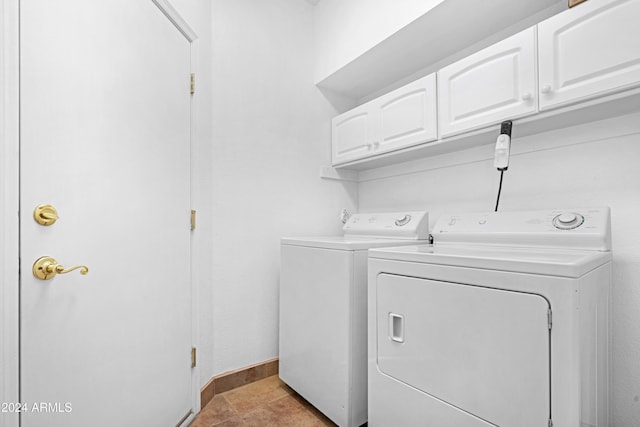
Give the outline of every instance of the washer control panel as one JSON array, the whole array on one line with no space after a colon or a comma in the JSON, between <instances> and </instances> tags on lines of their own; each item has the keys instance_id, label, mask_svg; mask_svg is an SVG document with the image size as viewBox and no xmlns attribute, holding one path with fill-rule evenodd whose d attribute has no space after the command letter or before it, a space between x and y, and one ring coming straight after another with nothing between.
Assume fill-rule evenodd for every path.
<instances>
[{"instance_id":1,"label":"washer control panel","mask_svg":"<svg viewBox=\"0 0 640 427\"><path fill-rule=\"evenodd\" d=\"M570 230L576 228L580 226L584 223L584 216L580 214L576 213L569 212L565 212L558 215L554 217L552 222L555 227L561 230Z\"/></svg>"},{"instance_id":2,"label":"washer control panel","mask_svg":"<svg viewBox=\"0 0 640 427\"><path fill-rule=\"evenodd\" d=\"M389 213L361 213L352 215L342 228L345 235L375 237L401 238L406 239L427 239L429 234L428 229L428 216L427 212L421 211L417 212L413 211L411 212Z\"/></svg>"},{"instance_id":3,"label":"washer control panel","mask_svg":"<svg viewBox=\"0 0 640 427\"><path fill-rule=\"evenodd\" d=\"M538 211L522 211L478 213L447 215L440 217L432 231L435 244L461 243L546 247L604 250L610 250L610 210L606 208L567 209Z\"/></svg>"},{"instance_id":4,"label":"washer control panel","mask_svg":"<svg viewBox=\"0 0 640 427\"><path fill-rule=\"evenodd\" d=\"M411 220L411 215L407 214L403 215L405 216L400 217L395 220L395 225L401 227L407 225Z\"/></svg>"}]
</instances>

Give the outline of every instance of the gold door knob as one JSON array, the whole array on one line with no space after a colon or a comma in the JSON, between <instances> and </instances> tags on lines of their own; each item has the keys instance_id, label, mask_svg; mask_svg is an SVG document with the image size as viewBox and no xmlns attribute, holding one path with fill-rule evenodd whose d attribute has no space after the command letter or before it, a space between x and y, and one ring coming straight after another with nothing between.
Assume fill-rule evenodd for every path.
<instances>
[{"instance_id":1,"label":"gold door knob","mask_svg":"<svg viewBox=\"0 0 640 427\"><path fill-rule=\"evenodd\" d=\"M35 277L41 280L48 280L52 278L57 274L66 274L79 268L82 275L86 275L89 271L88 267L82 265L65 268L57 262L54 258L46 256L42 256L34 263L32 271Z\"/></svg>"},{"instance_id":2,"label":"gold door knob","mask_svg":"<svg viewBox=\"0 0 640 427\"><path fill-rule=\"evenodd\" d=\"M52 205L48 204L42 204L37 206L34 210L33 214L35 221L44 226L49 226L55 223L58 218L58 214L56 209Z\"/></svg>"}]
</instances>

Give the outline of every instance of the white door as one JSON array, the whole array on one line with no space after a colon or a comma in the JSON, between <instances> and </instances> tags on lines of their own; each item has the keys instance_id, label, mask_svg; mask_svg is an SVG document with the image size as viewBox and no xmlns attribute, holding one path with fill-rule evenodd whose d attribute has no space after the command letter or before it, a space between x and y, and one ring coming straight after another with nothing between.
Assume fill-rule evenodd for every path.
<instances>
[{"instance_id":1,"label":"white door","mask_svg":"<svg viewBox=\"0 0 640 427\"><path fill-rule=\"evenodd\" d=\"M21 174L21 328L21 398L28 410L21 414L21 427L116 426L176 426L192 409L190 251L190 43L151 0L26 0L21 2ZM83 264L90 270L86 276L76 270L42 281L32 275L33 262L43 256L54 257L64 268ZM43 226L35 221L32 213L39 204L50 204L58 210L59 218L53 225Z\"/></svg>"},{"instance_id":2,"label":"white door","mask_svg":"<svg viewBox=\"0 0 640 427\"><path fill-rule=\"evenodd\" d=\"M438 121L440 136L444 137L534 113L537 111L535 28L530 28L469 56L442 69L437 73L438 87Z\"/></svg>"},{"instance_id":3,"label":"white door","mask_svg":"<svg viewBox=\"0 0 640 427\"><path fill-rule=\"evenodd\" d=\"M538 427L546 425L550 417L550 336L547 317L549 305L546 299L537 295L386 274L380 274L377 279L376 319L377 323L377 367L381 372L456 408L498 426Z\"/></svg>"},{"instance_id":4,"label":"white door","mask_svg":"<svg viewBox=\"0 0 640 427\"><path fill-rule=\"evenodd\" d=\"M374 135L374 149L376 154L400 149L427 142L437 140L436 91L436 74L430 74L381 97L375 101L375 109L376 115Z\"/></svg>"},{"instance_id":5,"label":"white door","mask_svg":"<svg viewBox=\"0 0 640 427\"><path fill-rule=\"evenodd\" d=\"M640 3L636 0L618 0L612 1L592 0L544 21L538 25L539 51L540 109L542 110L629 88L640 84L640 36L638 32L638 23L640 19Z\"/></svg>"}]
</instances>

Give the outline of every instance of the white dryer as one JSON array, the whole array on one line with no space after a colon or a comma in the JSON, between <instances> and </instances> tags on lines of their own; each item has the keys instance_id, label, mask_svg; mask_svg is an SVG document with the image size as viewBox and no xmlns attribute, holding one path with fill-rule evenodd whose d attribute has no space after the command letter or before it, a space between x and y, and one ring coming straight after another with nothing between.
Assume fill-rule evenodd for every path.
<instances>
[{"instance_id":1,"label":"white dryer","mask_svg":"<svg viewBox=\"0 0 640 427\"><path fill-rule=\"evenodd\" d=\"M280 315L279 340L279 377L339 426L359 426L367 421L367 309L367 249L374 247L408 245L427 241L428 235L428 216L426 212L402 212L404 213L358 214L351 216L343 228L344 236L283 238L281 242Z\"/></svg>"},{"instance_id":2,"label":"white dryer","mask_svg":"<svg viewBox=\"0 0 640 427\"><path fill-rule=\"evenodd\" d=\"M433 230L434 245L370 250L368 288L369 426L506 427L607 427L609 423L609 310L611 267L610 215L608 208L453 215L441 216Z\"/></svg>"}]
</instances>

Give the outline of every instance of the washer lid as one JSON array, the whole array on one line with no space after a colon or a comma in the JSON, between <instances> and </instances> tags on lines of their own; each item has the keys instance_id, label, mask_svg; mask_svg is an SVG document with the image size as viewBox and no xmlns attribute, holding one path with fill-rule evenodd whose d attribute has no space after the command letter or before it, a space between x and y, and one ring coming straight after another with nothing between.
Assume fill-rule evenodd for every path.
<instances>
[{"instance_id":1,"label":"washer lid","mask_svg":"<svg viewBox=\"0 0 640 427\"><path fill-rule=\"evenodd\" d=\"M289 245L339 250L365 250L370 248L391 247L405 245L414 245L428 242L425 240L381 238L365 237L342 236L312 236L308 237L283 237L280 242L284 245Z\"/></svg>"},{"instance_id":2,"label":"washer lid","mask_svg":"<svg viewBox=\"0 0 640 427\"><path fill-rule=\"evenodd\" d=\"M611 252L508 247L504 246L451 246L413 245L400 247L373 249L369 251L369 258L384 259L483 269L578 278L601 265L611 260Z\"/></svg>"}]
</instances>

